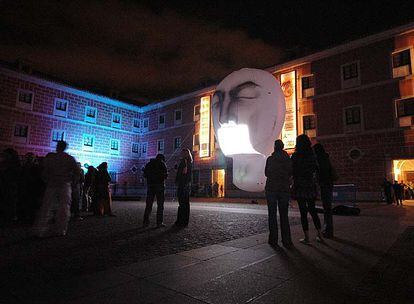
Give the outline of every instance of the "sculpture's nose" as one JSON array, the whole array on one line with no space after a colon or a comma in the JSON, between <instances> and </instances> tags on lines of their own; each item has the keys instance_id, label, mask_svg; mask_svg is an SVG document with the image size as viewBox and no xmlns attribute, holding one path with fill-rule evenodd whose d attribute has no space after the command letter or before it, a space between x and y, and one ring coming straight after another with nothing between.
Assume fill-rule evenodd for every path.
<instances>
[{"instance_id":1,"label":"sculpture's nose","mask_svg":"<svg viewBox=\"0 0 414 304\"><path fill-rule=\"evenodd\" d=\"M220 108L220 112L219 121L221 124L225 124L230 122L231 121L237 123L237 114L234 103L230 100L229 96L225 96Z\"/></svg>"}]
</instances>

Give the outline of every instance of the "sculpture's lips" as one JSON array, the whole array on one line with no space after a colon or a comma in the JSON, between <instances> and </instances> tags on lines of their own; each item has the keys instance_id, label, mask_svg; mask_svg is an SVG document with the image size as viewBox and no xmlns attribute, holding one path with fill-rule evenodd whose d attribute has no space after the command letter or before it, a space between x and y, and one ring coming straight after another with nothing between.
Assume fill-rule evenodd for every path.
<instances>
[{"instance_id":1,"label":"sculpture's lips","mask_svg":"<svg viewBox=\"0 0 414 304\"><path fill-rule=\"evenodd\" d=\"M220 147L224 155L228 156L238 154L260 154L253 147L250 141L249 133L249 129L247 125L243 124L239 125L231 121L228 123L222 124L218 130L218 139Z\"/></svg>"}]
</instances>

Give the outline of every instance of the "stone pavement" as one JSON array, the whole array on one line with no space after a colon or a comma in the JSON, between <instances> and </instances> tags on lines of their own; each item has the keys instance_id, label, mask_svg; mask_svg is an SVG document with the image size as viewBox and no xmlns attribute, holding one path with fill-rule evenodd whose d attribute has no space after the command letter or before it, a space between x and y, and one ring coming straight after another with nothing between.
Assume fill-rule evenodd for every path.
<instances>
[{"instance_id":1,"label":"stone pavement","mask_svg":"<svg viewBox=\"0 0 414 304\"><path fill-rule=\"evenodd\" d=\"M22 280L22 288L11 290L4 281L0 288L4 296L0 301L4 303L413 303L414 269L414 207L406 206L402 207L372 205L363 209L359 217L335 217L336 238L321 244L314 242L308 246L296 242L302 235L300 225L293 225L292 230L295 246L292 250L275 250L267 245L267 233L257 233L252 235L194 249L181 251L143 261L137 261L108 269L48 282L44 284L35 284L31 287ZM245 215L242 210L247 207L235 206L238 215ZM236 214L226 210L226 212L219 212L220 216L232 215ZM202 215L213 215L212 210ZM200 204L199 209L210 207Z\"/></svg>"}]
</instances>

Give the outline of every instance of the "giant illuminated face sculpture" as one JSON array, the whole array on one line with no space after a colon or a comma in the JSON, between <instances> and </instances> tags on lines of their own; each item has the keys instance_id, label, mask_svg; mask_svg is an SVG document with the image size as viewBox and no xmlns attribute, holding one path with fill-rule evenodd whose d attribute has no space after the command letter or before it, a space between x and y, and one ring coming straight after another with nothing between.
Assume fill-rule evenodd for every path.
<instances>
[{"instance_id":1,"label":"giant illuminated face sculpture","mask_svg":"<svg viewBox=\"0 0 414 304\"><path fill-rule=\"evenodd\" d=\"M267 156L273 152L274 141L278 138L283 127L286 109L283 93L279 84L273 75L263 70L244 68L229 75L217 86L213 98L212 107L214 128L216 137L222 151L225 155L233 158L233 183L239 188L246 191L259 192L264 190L265 182L264 168Z\"/></svg>"}]
</instances>

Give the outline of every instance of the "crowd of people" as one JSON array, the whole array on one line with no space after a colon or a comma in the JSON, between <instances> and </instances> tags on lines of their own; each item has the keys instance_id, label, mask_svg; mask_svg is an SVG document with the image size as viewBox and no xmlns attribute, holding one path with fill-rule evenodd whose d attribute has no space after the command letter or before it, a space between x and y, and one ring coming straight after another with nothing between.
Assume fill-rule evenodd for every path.
<instances>
[{"instance_id":1,"label":"crowd of people","mask_svg":"<svg viewBox=\"0 0 414 304\"><path fill-rule=\"evenodd\" d=\"M27 153L21 162L16 151L10 148L0 153L0 220L1 224L20 223L33 225L36 236L42 237L52 235L65 235L70 218L81 220L81 211L91 212L95 215L104 216L114 216L111 209L111 198L109 188L109 184L111 180L106 161L96 168L89 166L86 174L72 156L66 153L67 143L63 141L58 141L55 153L49 153L44 157L37 157L32 153Z\"/></svg>"},{"instance_id":2,"label":"crowd of people","mask_svg":"<svg viewBox=\"0 0 414 304\"><path fill-rule=\"evenodd\" d=\"M396 179L392 184L388 179L384 178L383 185L382 183L384 198L388 205L389 204L403 205L403 201L409 199L414 199L414 190L412 182L405 183L403 182L398 182Z\"/></svg>"},{"instance_id":3,"label":"crowd of people","mask_svg":"<svg viewBox=\"0 0 414 304\"><path fill-rule=\"evenodd\" d=\"M115 216L112 212L111 194L109 190L110 176L108 172L108 165L105 161L96 167L88 166L86 174L72 156L66 153L67 143L63 141L58 141L55 153L49 153L43 158L36 157L33 153L27 153L21 162L16 151L12 149L6 149L0 155L0 215L1 223L20 222L33 225L36 236L65 235L70 218L82 220L81 211L90 212L98 216ZM316 230L316 240L322 243L324 238L331 238L335 235L332 215L333 185L337 177L328 155L321 144L312 145L307 135L297 136L295 151L291 156L285 151L283 141L277 139L274 144L274 152L267 159L265 169L266 180L265 193L268 207L269 245L278 246L278 235L277 210L279 210L281 237L282 244L286 247L292 246L288 212L290 199L295 199L298 203L304 237L299 242L310 244L308 213L310 214ZM158 154L155 158L150 160L142 170L147 182L146 206L143 221L143 228L148 227L154 200L157 199L157 208L156 223L157 227L164 227L165 180L169 177L164 154ZM190 217L190 201L193 158L189 149L182 149L179 163L176 167L175 181L177 188L178 207L175 227L187 227ZM412 198L414 193L411 186L396 182L392 183L384 178L383 189L387 203L401 205L404 198ZM320 194L324 212L324 223L323 228L314 203ZM221 190L218 183L212 185L212 193L218 195Z\"/></svg>"}]
</instances>

